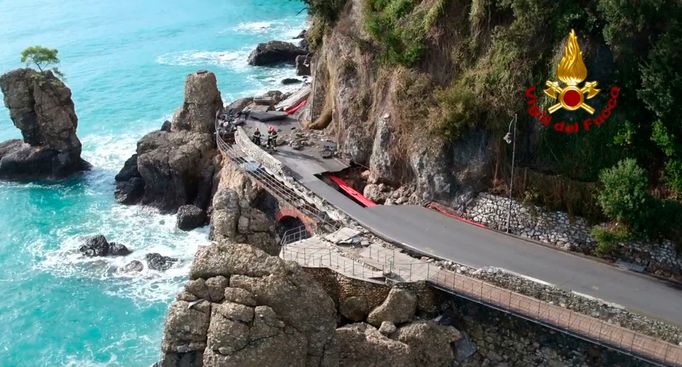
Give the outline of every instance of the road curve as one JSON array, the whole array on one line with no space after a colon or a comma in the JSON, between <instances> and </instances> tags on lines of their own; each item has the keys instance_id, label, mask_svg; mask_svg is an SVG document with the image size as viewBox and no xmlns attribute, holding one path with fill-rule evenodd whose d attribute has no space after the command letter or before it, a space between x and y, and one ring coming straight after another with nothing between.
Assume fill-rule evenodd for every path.
<instances>
[{"instance_id":1,"label":"road curve","mask_svg":"<svg viewBox=\"0 0 682 367\"><path fill-rule=\"evenodd\" d=\"M301 183L312 191L338 208L367 228L384 239L420 253L459 263L476 267L494 266L551 283L559 287L599 298L608 302L619 304L632 311L682 326L682 291L675 285L647 276L623 270L601 262L486 229L467 224L420 206L380 206L364 208L314 176L299 171ZM286 165L287 159L282 159Z\"/></svg>"}]
</instances>

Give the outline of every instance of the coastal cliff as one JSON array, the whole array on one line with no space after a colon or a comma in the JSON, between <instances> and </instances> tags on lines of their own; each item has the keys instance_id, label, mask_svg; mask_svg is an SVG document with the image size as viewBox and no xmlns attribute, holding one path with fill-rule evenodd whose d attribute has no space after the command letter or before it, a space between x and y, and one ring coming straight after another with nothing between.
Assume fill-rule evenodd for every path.
<instances>
[{"instance_id":1,"label":"coastal cliff","mask_svg":"<svg viewBox=\"0 0 682 367\"><path fill-rule=\"evenodd\" d=\"M27 68L10 71L0 77L0 88L4 96L4 104L9 110L11 119L16 127L21 130L23 140L12 140L0 143L0 179L15 180L24 180L60 178L89 168L89 164L81 158L81 143L76 135L78 121L70 89L50 71L40 72Z\"/></svg>"}]
</instances>

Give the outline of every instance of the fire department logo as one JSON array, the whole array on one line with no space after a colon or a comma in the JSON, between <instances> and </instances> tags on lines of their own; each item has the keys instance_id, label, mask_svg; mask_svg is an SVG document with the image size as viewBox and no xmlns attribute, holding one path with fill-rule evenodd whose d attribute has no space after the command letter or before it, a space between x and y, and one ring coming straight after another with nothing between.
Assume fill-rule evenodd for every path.
<instances>
[{"instance_id":1,"label":"fire department logo","mask_svg":"<svg viewBox=\"0 0 682 367\"><path fill-rule=\"evenodd\" d=\"M585 82L582 87L578 86L587 78L587 69L584 63L575 30L571 30L562 58L557 69L557 78L566 85L562 87L559 82L553 81L546 81L544 93L558 102L547 109L551 114L562 108L571 111L577 110L581 108L592 115L596 110L584 101L595 97L600 91L597 87L597 81Z\"/></svg>"}]
</instances>

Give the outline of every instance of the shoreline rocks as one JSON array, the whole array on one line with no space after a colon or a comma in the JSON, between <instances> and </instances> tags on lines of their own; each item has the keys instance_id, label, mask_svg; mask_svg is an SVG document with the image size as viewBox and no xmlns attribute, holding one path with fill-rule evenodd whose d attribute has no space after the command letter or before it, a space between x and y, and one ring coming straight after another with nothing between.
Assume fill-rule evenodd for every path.
<instances>
[{"instance_id":1,"label":"shoreline rocks","mask_svg":"<svg viewBox=\"0 0 682 367\"><path fill-rule=\"evenodd\" d=\"M178 260L178 259L166 256L156 253L149 253L145 255L145 259L147 263L149 269L160 271L164 271L170 269Z\"/></svg>"},{"instance_id":2,"label":"shoreline rocks","mask_svg":"<svg viewBox=\"0 0 682 367\"><path fill-rule=\"evenodd\" d=\"M79 250L84 256L91 257L123 256L128 255L133 252L124 245L114 242L108 242L104 235L96 235L86 239L85 244L80 246Z\"/></svg>"},{"instance_id":3,"label":"shoreline rocks","mask_svg":"<svg viewBox=\"0 0 682 367\"><path fill-rule=\"evenodd\" d=\"M4 96L4 103L10 112L10 117L16 127L21 130L23 140L11 140L0 143L0 179L21 181L41 179L59 179L81 171L90 169L90 165L81 158L81 144L76 134L78 120L71 96L71 90L50 71L40 72L27 68L8 72L0 77L0 88Z\"/></svg>"},{"instance_id":4,"label":"shoreline rocks","mask_svg":"<svg viewBox=\"0 0 682 367\"><path fill-rule=\"evenodd\" d=\"M177 216L177 227L184 231L188 231L196 228L201 227L205 224L206 220L206 212L194 205L183 205L178 209Z\"/></svg>"},{"instance_id":5,"label":"shoreline rocks","mask_svg":"<svg viewBox=\"0 0 682 367\"><path fill-rule=\"evenodd\" d=\"M270 41L265 43L260 43L251 53L248 58L249 65L258 66L274 66L280 64L295 64L295 60L297 56L307 54L307 51L291 43L280 41Z\"/></svg>"}]
</instances>

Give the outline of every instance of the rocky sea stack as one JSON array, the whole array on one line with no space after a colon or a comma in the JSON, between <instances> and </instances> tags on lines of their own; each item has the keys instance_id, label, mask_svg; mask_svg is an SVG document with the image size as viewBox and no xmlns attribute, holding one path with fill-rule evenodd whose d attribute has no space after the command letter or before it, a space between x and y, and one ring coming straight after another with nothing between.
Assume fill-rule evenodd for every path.
<instances>
[{"instance_id":1,"label":"rocky sea stack","mask_svg":"<svg viewBox=\"0 0 682 367\"><path fill-rule=\"evenodd\" d=\"M205 211L211 199L212 183L217 153L214 135L214 124L216 113L222 111L223 106L215 75L205 71L189 74L186 81L184 105L176 112L169 127L165 123L165 129L149 133L138 142L136 154L129 159L116 177L117 186L115 195L118 201L125 204L134 204L139 203L156 207L165 212L174 212L184 205L193 205Z\"/></svg>"},{"instance_id":2,"label":"rocky sea stack","mask_svg":"<svg viewBox=\"0 0 682 367\"><path fill-rule=\"evenodd\" d=\"M26 68L8 72L0 77L0 88L4 96L4 104L9 109L11 118L15 126L21 130L23 140L10 140L0 144L0 179L11 180L25 180L61 178L80 171L89 169L90 165L81 158L81 144L76 134L78 120L71 96L71 90L50 71L40 72Z\"/></svg>"}]
</instances>

